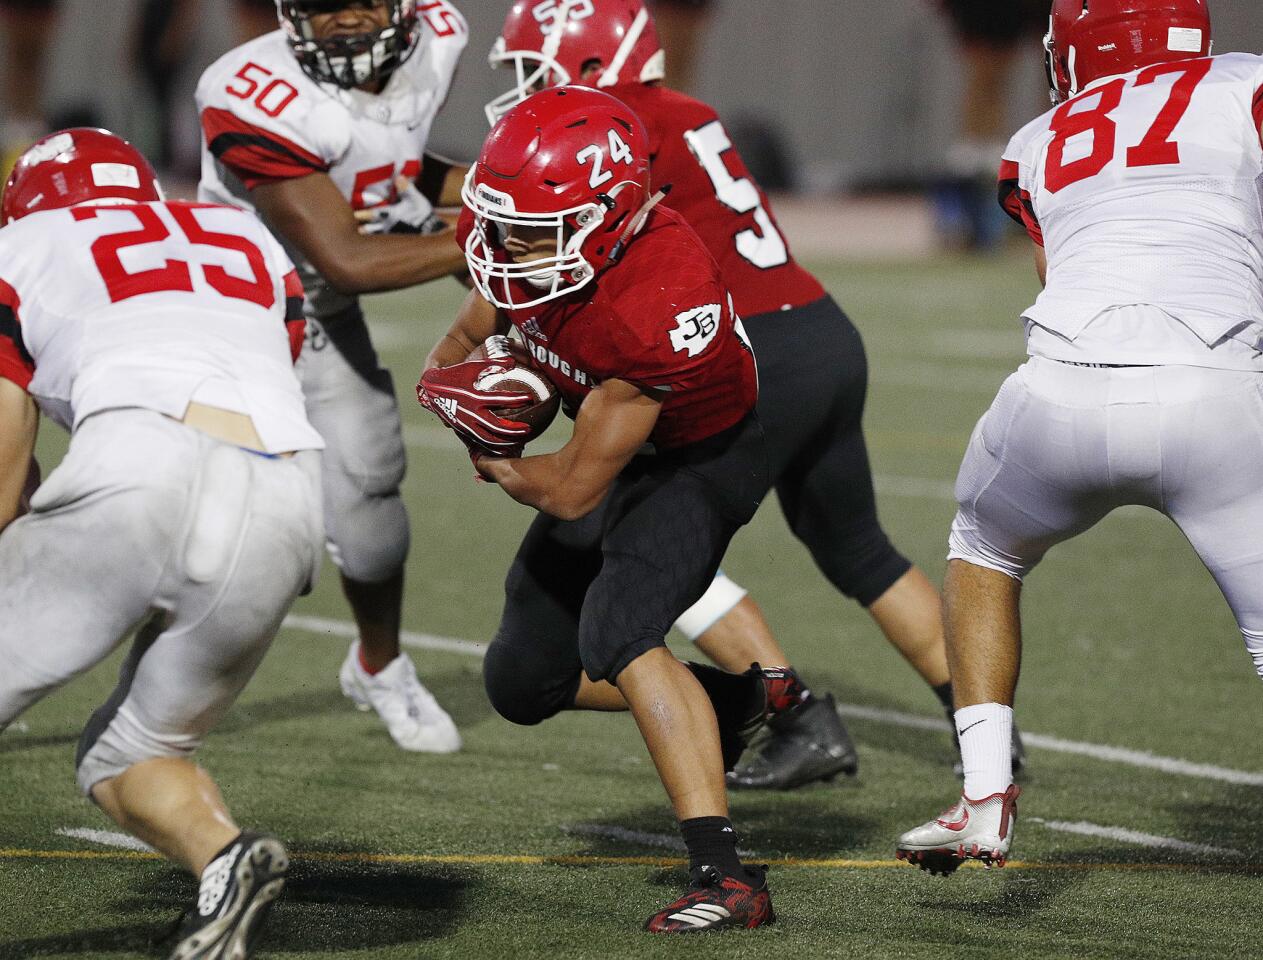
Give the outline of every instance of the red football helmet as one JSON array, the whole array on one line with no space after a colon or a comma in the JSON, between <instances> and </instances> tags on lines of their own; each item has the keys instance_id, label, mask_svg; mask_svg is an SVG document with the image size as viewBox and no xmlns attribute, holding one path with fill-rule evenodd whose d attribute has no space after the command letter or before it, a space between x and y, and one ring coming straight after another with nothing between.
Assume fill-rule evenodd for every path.
<instances>
[{"instance_id":1,"label":"red football helmet","mask_svg":"<svg viewBox=\"0 0 1263 960\"><path fill-rule=\"evenodd\" d=\"M1095 79L1129 72L1151 64L1208 56L1211 49L1211 26L1206 0L1053 0L1049 30L1044 42L1054 104L1073 96Z\"/></svg>"},{"instance_id":2,"label":"red football helmet","mask_svg":"<svg viewBox=\"0 0 1263 960\"><path fill-rule=\"evenodd\" d=\"M665 59L653 20L642 0L516 0L507 16L501 32L488 57L493 68L511 64L516 72L517 86L488 103L485 109L489 122L494 125L498 118L536 91L550 87L581 82L585 67L596 61L597 71L587 82L601 89L628 82L651 82L664 78Z\"/></svg>"},{"instance_id":3,"label":"red football helmet","mask_svg":"<svg viewBox=\"0 0 1263 960\"><path fill-rule=\"evenodd\" d=\"M642 224L649 199L649 154L647 130L633 112L615 97L589 88L568 86L535 94L506 114L492 130L465 181L461 197L474 215L474 225L464 247L473 280L484 297L500 308L524 309L566 295L586 285L600 271L611 264ZM504 246L515 228L533 228L537 236L541 227L555 230L556 248L553 256L516 263ZM539 297L518 300L513 289L518 281L539 290Z\"/></svg>"},{"instance_id":4,"label":"red football helmet","mask_svg":"<svg viewBox=\"0 0 1263 960\"><path fill-rule=\"evenodd\" d=\"M164 199L156 174L146 158L128 142L103 129L74 128L50 134L33 145L18 158L6 184L0 206L0 225L4 225L33 213L94 202L139 203Z\"/></svg>"}]
</instances>

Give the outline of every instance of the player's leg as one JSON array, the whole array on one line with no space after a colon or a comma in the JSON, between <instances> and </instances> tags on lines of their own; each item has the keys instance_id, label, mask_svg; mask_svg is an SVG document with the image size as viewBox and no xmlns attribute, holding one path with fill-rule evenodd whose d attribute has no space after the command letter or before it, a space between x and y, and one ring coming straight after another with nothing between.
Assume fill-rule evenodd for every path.
<instances>
[{"instance_id":1,"label":"player's leg","mask_svg":"<svg viewBox=\"0 0 1263 960\"><path fill-rule=\"evenodd\" d=\"M814 462L839 427L837 410L862 407L867 372L859 335L834 301L827 297L790 312L752 318L745 324L759 362L759 416L767 430L772 471L783 509L798 537L805 540L821 562L819 544L831 547L836 538L850 532L832 525L825 531L802 531L807 524L824 523L840 514L834 502L848 494L853 478L820 471L820 504L810 518L798 511L802 499L794 478L807 462ZM809 695L788 715L771 720L764 741L729 778L730 786L744 788L788 788L858 770L858 756L830 695ZM888 571L895 578L907 568L901 557L893 554L893 560L904 564ZM889 564L875 570L875 577L887 576ZM838 489L824 490L836 482Z\"/></svg>"},{"instance_id":2,"label":"player's leg","mask_svg":"<svg viewBox=\"0 0 1263 960\"><path fill-rule=\"evenodd\" d=\"M163 573L167 541L183 514L185 502L182 477L155 446L165 435L161 428L174 423L156 414L116 411L89 417L76 430L66 456L31 496L30 512L7 527L0 538L0 704L0 730L35 701L97 664L150 616L152 600ZM152 483L137 482L138 473Z\"/></svg>"},{"instance_id":3,"label":"player's leg","mask_svg":"<svg viewBox=\"0 0 1263 960\"><path fill-rule=\"evenodd\" d=\"M625 710L621 697L610 684L594 685L579 703L582 668L578 650L578 622L586 589L601 567L599 510L570 524L539 513L530 526L504 580L505 601L500 624L483 661L484 684L491 704L501 716L517 724L535 725L567 709Z\"/></svg>"},{"instance_id":4,"label":"player's leg","mask_svg":"<svg viewBox=\"0 0 1263 960\"><path fill-rule=\"evenodd\" d=\"M765 666L789 667L789 659L776 639L759 606L740 585L734 582L721 570L701 598L678 619L675 626L681 633L718 666L730 672L742 672L755 662Z\"/></svg>"},{"instance_id":5,"label":"player's leg","mask_svg":"<svg viewBox=\"0 0 1263 960\"><path fill-rule=\"evenodd\" d=\"M113 696L90 720L77 750L79 785L118 823L201 878L196 909L187 912L176 955L246 956L269 905L282 888L289 856L278 839L238 828L212 778L192 761L194 752L253 675L292 602L318 570L321 549L318 457L308 452L290 460L267 460L199 436L190 488L190 506L156 597L165 609L137 636Z\"/></svg>"},{"instance_id":6,"label":"player's leg","mask_svg":"<svg viewBox=\"0 0 1263 960\"><path fill-rule=\"evenodd\" d=\"M955 483L959 509L951 530L945 611L953 685L958 707L954 719L961 749L965 785L959 802L938 818L900 836L897 854L935 872L950 873L966 858L1002 865L1011 847L1018 791L1012 783L1013 704L1021 653L1019 605L1021 581L1050 547L1090 528L1114 506L1104 398L1108 396L1108 373L1034 358L1008 379L975 429Z\"/></svg>"},{"instance_id":7,"label":"player's leg","mask_svg":"<svg viewBox=\"0 0 1263 960\"><path fill-rule=\"evenodd\" d=\"M736 834L728 819L721 724L704 679L673 656L665 645L665 635L677 618L709 585L732 535L753 513L764 489L765 449L761 428L751 421L723 442L722 448L683 464L648 464L645 476L626 485L607 507L602 540L603 561L585 596L579 626L579 650L586 676L593 681L611 680L619 689L636 721L677 816L689 852L693 883L688 893L648 920L651 931L675 932L703 926L753 926L771 920L771 907L761 871L747 871L736 852ZM728 677L737 690L753 678Z\"/></svg>"},{"instance_id":8,"label":"player's leg","mask_svg":"<svg viewBox=\"0 0 1263 960\"><path fill-rule=\"evenodd\" d=\"M399 646L405 562L409 546L409 524L399 488L406 466L399 411L390 374L380 367L361 313L351 311L323 325L309 322L308 338L299 365L309 419L325 440L323 475L326 535L359 633L340 670L341 688L361 710L375 709L399 747L423 752L449 752L460 748L460 737L455 725L417 678L415 666Z\"/></svg>"},{"instance_id":9,"label":"player's leg","mask_svg":"<svg viewBox=\"0 0 1263 960\"><path fill-rule=\"evenodd\" d=\"M1163 419L1162 449L1164 510L1179 526L1219 586L1234 615L1255 669L1263 679L1263 399L1257 385L1258 374L1171 368L1164 371L1163 395L1180 408ZM1195 401L1187 398L1195 383L1199 397ZM1214 471L1204 469L1210 462L1216 465Z\"/></svg>"},{"instance_id":10,"label":"player's leg","mask_svg":"<svg viewBox=\"0 0 1263 960\"><path fill-rule=\"evenodd\" d=\"M610 501L621 495L622 480L611 497L583 519L567 522L541 514L533 520L505 579L505 603L500 625L484 659L484 680L489 699L498 713L513 722L531 726L571 709L611 712L627 711L628 704L617 686L605 679L593 680L584 674L579 651L579 619L590 586L602 569L601 538ZM765 685L754 677L727 673L705 665L690 663L687 667L699 681L723 722L723 734L733 763L743 747L750 724L767 710Z\"/></svg>"}]
</instances>

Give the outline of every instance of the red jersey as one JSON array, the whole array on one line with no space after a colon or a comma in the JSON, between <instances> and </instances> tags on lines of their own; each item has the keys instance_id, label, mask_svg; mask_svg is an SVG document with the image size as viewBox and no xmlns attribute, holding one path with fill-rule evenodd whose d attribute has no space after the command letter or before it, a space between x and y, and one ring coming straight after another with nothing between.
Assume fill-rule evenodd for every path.
<instances>
[{"instance_id":1,"label":"red jersey","mask_svg":"<svg viewBox=\"0 0 1263 960\"><path fill-rule=\"evenodd\" d=\"M650 439L660 450L677 448L706 439L738 423L753 409L757 396L757 377L753 356L715 262L696 235L678 214L660 207L652 213L645 227L628 245L623 258L573 294L526 309L505 311L539 366L561 394L565 410L572 416L592 389L609 379L626 380L662 397L662 408ZM457 235L462 247L472 227L472 213L464 210ZM522 299L536 292L522 284Z\"/></svg>"},{"instance_id":2,"label":"red jersey","mask_svg":"<svg viewBox=\"0 0 1263 960\"><path fill-rule=\"evenodd\" d=\"M776 222L765 194L754 181L711 106L662 86L638 83L616 86L606 90L626 103L648 128L653 188L672 186L665 204L682 214L716 259L739 316L747 317L803 306L826 295L820 283L794 260Z\"/></svg>"}]
</instances>

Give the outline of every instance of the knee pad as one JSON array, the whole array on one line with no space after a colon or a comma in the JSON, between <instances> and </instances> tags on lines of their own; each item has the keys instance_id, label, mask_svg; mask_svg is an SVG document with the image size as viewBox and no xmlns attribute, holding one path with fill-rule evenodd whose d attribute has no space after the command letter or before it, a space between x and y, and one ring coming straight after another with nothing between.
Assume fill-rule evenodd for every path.
<instances>
[{"instance_id":1,"label":"knee pad","mask_svg":"<svg viewBox=\"0 0 1263 960\"><path fill-rule=\"evenodd\" d=\"M326 522L327 546L332 559L341 572L350 579L367 583L379 583L388 579L403 567L409 551L410 533L408 517L401 496L397 492L391 495L378 497L358 497L344 502L339 509L326 494Z\"/></svg>"},{"instance_id":2,"label":"knee pad","mask_svg":"<svg viewBox=\"0 0 1263 960\"><path fill-rule=\"evenodd\" d=\"M484 685L490 702L498 714L512 723L529 726L538 724L573 706L581 678L579 673L568 674L534 653L530 648L518 647L497 638L489 647L483 662Z\"/></svg>"},{"instance_id":3,"label":"knee pad","mask_svg":"<svg viewBox=\"0 0 1263 960\"><path fill-rule=\"evenodd\" d=\"M681 631L690 642L694 641L730 612L748 592L733 581L721 570L716 575L713 581L701 598L679 617L674 626Z\"/></svg>"},{"instance_id":4,"label":"knee pad","mask_svg":"<svg viewBox=\"0 0 1263 960\"><path fill-rule=\"evenodd\" d=\"M146 728L125 704L119 707L108 703L95 713L81 736L76 757L76 770L78 785L85 795L89 795L93 786L102 780L118 776L131 766L144 761L161 757L176 758L189 758L200 745L201 739L198 735L159 734Z\"/></svg>"}]
</instances>

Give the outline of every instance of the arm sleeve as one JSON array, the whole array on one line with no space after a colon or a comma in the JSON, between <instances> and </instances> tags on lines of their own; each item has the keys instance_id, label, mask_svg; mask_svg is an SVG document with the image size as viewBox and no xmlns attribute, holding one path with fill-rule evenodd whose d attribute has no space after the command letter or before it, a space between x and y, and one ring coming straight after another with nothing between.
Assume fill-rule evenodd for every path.
<instances>
[{"instance_id":1,"label":"arm sleeve","mask_svg":"<svg viewBox=\"0 0 1263 960\"><path fill-rule=\"evenodd\" d=\"M35 372L35 364L23 341L19 316L20 299L12 286L0 278L0 376L13 382L24 390L28 389Z\"/></svg>"},{"instance_id":2,"label":"arm sleeve","mask_svg":"<svg viewBox=\"0 0 1263 960\"><path fill-rule=\"evenodd\" d=\"M281 134L249 123L227 110L208 106L201 113L201 123L208 150L250 189L258 185L329 171L330 163Z\"/></svg>"},{"instance_id":3,"label":"arm sleeve","mask_svg":"<svg viewBox=\"0 0 1263 960\"><path fill-rule=\"evenodd\" d=\"M1030 193L1020 186L1020 167L1017 161L1006 158L1001 161L998 179L998 199L1001 206L1010 217L1024 226L1028 234L1037 245L1044 246L1042 230L1035 213Z\"/></svg>"},{"instance_id":4,"label":"arm sleeve","mask_svg":"<svg viewBox=\"0 0 1263 960\"><path fill-rule=\"evenodd\" d=\"M284 278L285 304L285 323L288 334L292 360L296 363L300 355L305 337L306 323L304 313L304 290L297 270L291 268Z\"/></svg>"}]
</instances>

